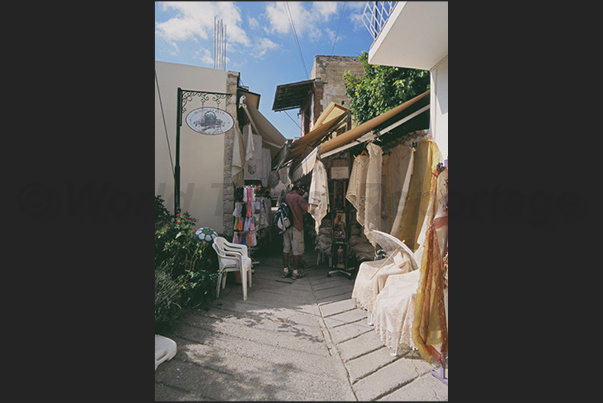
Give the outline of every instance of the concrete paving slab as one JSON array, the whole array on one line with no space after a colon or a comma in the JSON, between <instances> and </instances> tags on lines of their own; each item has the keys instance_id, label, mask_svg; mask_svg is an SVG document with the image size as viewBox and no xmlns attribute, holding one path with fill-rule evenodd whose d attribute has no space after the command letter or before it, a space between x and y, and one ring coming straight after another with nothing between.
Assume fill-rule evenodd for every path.
<instances>
[{"instance_id":1,"label":"concrete paving slab","mask_svg":"<svg viewBox=\"0 0 603 403\"><path fill-rule=\"evenodd\" d=\"M391 356L387 347L383 346L383 347L367 354L348 361L346 367L350 375L350 379L353 385L359 380L371 374L390 363L401 358L396 356Z\"/></svg>"},{"instance_id":2,"label":"concrete paving slab","mask_svg":"<svg viewBox=\"0 0 603 403\"><path fill-rule=\"evenodd\" d=\"M328 302L319 304L320 310L323 317L327 317L355 309L355 305L352 299L347 299L339 301L333 302Z\"/></svg>"},{"instance_id":3,"label":"concrete paving slab","mask_svg":"<svg viewBox=\"0 0 603 403\"><path fill-rule=\"evenodd\" d=\"M339 401L416 399L425 400L447 400L447 386L431 375L428 370L437 367L427 363L414 353L393 357L381 342L373 327L366 324L366 312L355 308L351 299L354 281L345 276L336 274L326 277L329 269L325 263L315 267L316 253L311 251L303 257L310 267L302 268L306 276L295 281L281 278L282 255L255 257L261 263L254 267L253 285L248 291L248 301L242 301L242 287L231 278L209 310L189 311L174 329L164 334L177 342L179 351L172 360L161 365L156 371L155 388L156 400L267 400L274 401L335 400Z\"/></svg>"},{"instance_id":4,"label":"concrete paving slab","mask_svg":"<svg viewBox=\"0 0 603 403\"><path fill-rule=\"evenodd\" d=\"M260 313L248 313L244 315L236 312L228 313L223 313L217 309L211 312L200 311L194 315L195 321L191 322L187 318L185 322L195 326L204 327L209 327L217 323L222 324L231 324L251 328L255 328L278 333L283 332L290 332L301 337L322 338L321 324L315 316L314 321L312 326L305 325L290 319L289 317L281 316L280 312ZM312 316L307 314L298 314L297 317L306 316Z\"/></svg>"},{"instance_id":5,"label":"concrete paving slab","mask_svg":"<svg viewBox=\"0 0 603 403\"><path fill-rule=\"evenodd\" d=\"M162 382L155 382L155 401L207 401L211 399L206 399L194 393L189 392L185 390L161 383Z\"/></svg>"},{"instance_id":6,"label":"concrete paving slab","mask_svg":"<svg viewBox=\"0 0 603 403\"><path fill-rule=\"evenodd\" d=\"M404 386L378 400L383 401L448 401L448 386L436 378L430 373L426 373Z\"/></svg>"},{"instance_id":7,"label":"concrete paving slab","mask_svg":"<svg viewBox=\"0 0 603 403\"><path fill-rule=\"evenodd\" d=\"M320 398L324 400L337 400L346 395L353 396L350 386L342 383L336 378L315 375L304 371L300 371L291 365L285 364L277 364L273 362L242 356L233 351L216 349L210 346L197 344L188 344L184 349L180 359L186 360L206 368L212 369L218 372L228 374L240 380L272 387L289 389L297 397L305 396L306 399L313 400Z\"/></svg>"},{"instance_id":8,"label":"concrete paving slab","mask_svg":"<svg viewBox=\"0 0 603 403\"><path fill-rule=\"evenodd\" d=\"M219 351L230 352L240 356L272 363L275 365L293 369L328 378L339 379L345 379L346 374L346 370L339 360L329 355L319 357L290 349L285 346L278 346L251 341L246 341L242 343L238 339L228 336L212 337L211 332L201 331L205 334L196 336L202 338L204 342L200 343L194 340L185 339L175 336L175 339L184 350L188 345L204 345L212 347Z\"/></svg>"},{"instance_id":9,"label":"concrete paving slab","mask_svg":"<svg viewBox=\"0 0 603 403\"><path fill-rule=\"evenodd\" d=\"M382 368L378 371L359 380L353 386L359 400L375 400L398 389L424 374L434 367L424 361L399 359Z\"/></svg>"},{"instance_id":10,"label":"concrete paving slab","mask_svg":"<svg viewBox=\"0 0 603 403\"><path fill-rule=\"evenodd\" d=\"M353 290L353 283L351 284L341 284L335 287L314 291L314 294L318 300L322 299L337 295L345 294L349 294L348 298L350 297Z\"/></svg>"},{"instance_id":11,"label":"concrete paving slab","mask_svg":"<svg viewBox=\"0 0 603 403\"><path fill-rule=\"evenodd\" d=\"M383 347L383 345L379 339L375 332L367 332L355 338L348 340L337 345L337 349L338 349L342 358L345 362Z\"/></svg>"},{"instance_id":12,"label":"concrete paving slab","mask_svg":"<svg viewBox=\"0 0 603 403\"><path fill-rule=\"evenodd\" d=\"M334 288L341 285L346 285L346 282L343 282L344 279L330 277L332 278L324 279L315 278L317 279L311 279L312 281L311 282L314 290L316 291L325 289ZM346 281L349 282L349 280Z\"/></svg>"},{"instance_id":13,"label":"concrete paving slab","mask_svg":"<svg viewBox=\"0 0 603 403\"><path fill-rule=\"evenodd\" d=\"M368 326L359 325L355 323L347 323L343 325L332 329L331 328L330 333L333 340L337 345L341 343L359 336L360 335L369 332L373 332L374 330L367 327Z\"/></svg>"},{"instance_id":14,"label":"concrete paving slab","mask_svg":"<svg viewBox=\"0 0 603 403\"><path fill-rule=\"evenodd\" d=\"M366 321L367 317L367 312L357 309L348 311L325 318L325 322L329 328L333 328L339 326L350 323L356 323L361 326L365 326L372 329L374 327L368 325Z\"/></svg>"},{"instance_id":15,"label":"concrete paving slab","mask_svg":"<svg viewBox=\"0 0 603 403\"><path fill-rule=\"evenodd\" d=\"M273 400L292 400L296 398L293 392L286 389L273 387L255 382L245 381L226 373L218 372L190 362L175 358L163 367L163 371L157 373L155 379L161 383L199 395L204 399L217 400Z\"/></svg>"},{"instance_id":16,"label":"concrete paving slab","mask_svg":"<svg viewBox=\"0 0 603 403\"><path fill-rule=\"evenodd\" d=\"M314 329L310 331L306 329L296 329L289 326L284 326L278 330L266 329L259 326L248 326L243 323L234 323L226 321L207 320L207 318L200 316L189 316L182 319L182 328L187 330L188 333L194 333L196 329L204 329L215 333L232 335L240 339L241 344L248 340L271 343L275 345L287 345L289 348L321 356L329 355L329 352L322 333L317 333ZM247 323L251 324L255 321L251 319Z\"/></svg>"}]
</instances>

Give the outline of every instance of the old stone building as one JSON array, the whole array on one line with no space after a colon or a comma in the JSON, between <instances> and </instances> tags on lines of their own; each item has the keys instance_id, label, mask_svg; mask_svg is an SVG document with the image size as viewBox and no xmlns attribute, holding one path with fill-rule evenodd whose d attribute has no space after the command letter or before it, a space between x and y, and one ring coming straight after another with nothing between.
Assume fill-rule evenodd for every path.
<instances>
[{"instance_id":1,"label":"old stone building","mask_svg":"<svg viewBox=\"0 0 603 403\"><path fill-rule=\"evenodd\" d=\"M319 115L331 101L339 104L348 107L350 101L346 94L345 80L343 79L343 75L346 70L357 76L364 76L364 70L360 62L358 57L336 56L327 56L317 55L314 59L313 67L309 78L322 81L322 95L317 94L316 100L320 107Z\"/></svg>"},{"instance_id":2,"label":"old stone building","mask_svg":"<svg viewBox=\"0 0 603 403\"><path fill-rule=\"evenodd\" d=\"M358 76L364 76L364 70L358 57L317 55L314 59L312 71L308 80L277 86L273 107L274 112L298 108L302 123L301 137L311 131L313 126L320 115L331 102L347 107L349 106L350 99L345 95L346 89L343 73L347 70Z\"/></svg>"}]
</instances>

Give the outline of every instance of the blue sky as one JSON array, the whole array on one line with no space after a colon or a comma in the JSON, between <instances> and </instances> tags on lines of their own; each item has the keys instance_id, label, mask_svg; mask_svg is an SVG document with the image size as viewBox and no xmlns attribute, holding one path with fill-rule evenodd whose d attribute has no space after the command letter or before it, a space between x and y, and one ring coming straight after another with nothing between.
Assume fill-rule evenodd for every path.
<instances>
[{"instance_id":1,"label":"blue sky","mask_svg":"<svg viewBox=\"0 0 603 403\"><path fill-rule=\"evenodd\" d=\"M175 63L214 68L213 49L214 16L223 21L227 28L226 70L240 72L242 84L248 86L250 91L261 94L260 110L286 138L300 137L299 120L296 109L280 112L271 112L276 86L309 79L315 55L359 56L362 51L368 52L373 40L361 19L366 2L287 2L288 10L284 2L202 2L155 2L155 60ZM288 15L292 17L293 24L302 52L300 56Z\"/></svg>"}]
</instances>

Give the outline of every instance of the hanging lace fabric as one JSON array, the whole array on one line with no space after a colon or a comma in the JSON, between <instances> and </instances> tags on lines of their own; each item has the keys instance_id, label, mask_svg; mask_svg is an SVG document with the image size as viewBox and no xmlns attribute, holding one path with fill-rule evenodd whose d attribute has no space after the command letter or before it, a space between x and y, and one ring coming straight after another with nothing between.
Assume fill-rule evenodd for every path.
<instances>
[{"instance_id":1,"label":"hanging lace fabric","mask_svg":"<svg viewBox=\"0 0 603 403\"><path fill-rule=\"evenodd\" d=\"M355 157L350 176L346 198L353 205L356 210L356 220L362 225L364 225L364 213L365 199L366 181L369 159L369 155L359 155Z\"/></svg>"},{"instance_id":2,"label":"hanging lace fabric","mask_svg":"<svg viewBox=\"0 0 603 403\"><path fill-rule=\"evenodd\" d=\"M388 183L386 185L390 196L385 200L388 204L387 211L392 213L388 215L388 231L392 236L399 232L401 224L401 219L408 193L409 186L413 170L414 154L415 150L402 143L391 149L389 157Z\"/></svg>"},{"instance_id":3,"label":"hanging lace fabric","mask_svg":"<svg viewBox=\"0 0 603 403\"><path fill-rule=\"evenodd\" d=\"M308 213L315 219L315 230L318 235L320 227L323 218L326 216L329 204L327 172L323 163L317 159L315 162L312 175L312 179L309 191L308 205L309 203Z\"/></svg>"},{"instance_id":4,"label":"hanging lace fabric","mask_svg":"<svg viewBox=\"0 0 603 403\"><path fill-rule=\"evenodd\" d=\"M381 225L381 196L382 188L381 184L382 178L382 148L372 143L368 143L367 148L369 155L369 161L367 169L365 192L364 221L363 225L364 233L370 243L375 246L371 230L382 230Z\"/></svg>"}]
</instances>

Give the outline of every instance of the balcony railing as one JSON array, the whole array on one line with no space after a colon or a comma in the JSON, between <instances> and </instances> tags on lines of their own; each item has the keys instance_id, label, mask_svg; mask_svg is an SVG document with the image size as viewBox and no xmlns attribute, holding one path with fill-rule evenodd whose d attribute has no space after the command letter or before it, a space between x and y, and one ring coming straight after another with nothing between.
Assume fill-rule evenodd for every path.
<instances>
[{"instance_id":1,"label":"balcony railing","mask_svg":"<svg viewBox=\"0 0 603 403\"><path fill-rule=\"evenodd\" d=\"M362 20L365 26L375 40L381 30L387 21L397 1L368 1L366 5L362 16Z\"/></svg>"}]
</instances>

